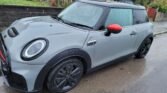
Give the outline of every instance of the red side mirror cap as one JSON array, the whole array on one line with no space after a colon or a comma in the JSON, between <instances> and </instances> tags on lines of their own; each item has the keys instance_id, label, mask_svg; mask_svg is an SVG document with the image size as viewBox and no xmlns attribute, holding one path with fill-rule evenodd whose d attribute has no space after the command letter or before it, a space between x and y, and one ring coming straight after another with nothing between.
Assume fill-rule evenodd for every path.
<instances>
[{"instance_id":1,"label":"red side mirror cap","mask_svg":"<svg viewBox=\"0 0 167 93\"><path fill-rule=\"evenodd\" d=\"M112 24L107 26L107 30L111 33L115 33L116 34L121 32L122 31L122 27L120 25L116 24Z\"/></svg>"}]
</instances>

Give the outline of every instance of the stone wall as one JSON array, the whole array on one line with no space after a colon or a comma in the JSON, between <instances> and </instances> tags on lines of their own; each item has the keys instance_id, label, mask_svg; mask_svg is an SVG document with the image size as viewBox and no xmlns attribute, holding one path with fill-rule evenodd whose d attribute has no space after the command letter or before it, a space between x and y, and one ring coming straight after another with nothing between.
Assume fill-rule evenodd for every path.
<instances>
[{"instance_id":1,"label":"stone wall","mask_svg":"<svg viewBox=\"0 0 167 93\"><path fill-rule=\"evenodd\" d=\"M156 18L155 22L156 21L158 22L163 21L167 21L167 14L158 12Z\"/></svg>"},{"instance_id":2,"label":"stone wall","mask_svg":"<svg viewBox=\"0 0 167 93\"><path fill-rule=\"evenodd\" d=\"M55 8L43 7L31 7L17 6L1 5L0 6L0 28L3 28L8 26L14 21L17 19L23 18L26 17L36 16L51 15L56 15L63 9L59 8Z\"/></svg>"}]
</instances>

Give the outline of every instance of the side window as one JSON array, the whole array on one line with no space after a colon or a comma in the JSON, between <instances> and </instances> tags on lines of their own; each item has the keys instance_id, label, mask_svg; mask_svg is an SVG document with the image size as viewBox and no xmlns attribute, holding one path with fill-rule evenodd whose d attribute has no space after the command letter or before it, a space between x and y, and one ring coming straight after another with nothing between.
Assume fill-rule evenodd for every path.
<instances>
[{"instance_id":1,"label":"side window","mask_svg":"<svg viewBox=\"0 0 167 93\"><path fill-rule=\"evenodd\" d=\"M134 24L140 24L145 23L149 21L148 19L147 12L144 10L135 10L133 11L134 17Z\"/></svg>"},{"instance_id":2,"label":"side window","mask_svg":"<svg viewBox=\"0 0 167 93\"><path fill-rule=\"evenodd\" d=\"M107 19L105 25L106 26L110 24L118 24L122 26L128 26L133 24L133 14L132 9L118 9L112 8L110 11Z\"/></svg>"}]
</instances>

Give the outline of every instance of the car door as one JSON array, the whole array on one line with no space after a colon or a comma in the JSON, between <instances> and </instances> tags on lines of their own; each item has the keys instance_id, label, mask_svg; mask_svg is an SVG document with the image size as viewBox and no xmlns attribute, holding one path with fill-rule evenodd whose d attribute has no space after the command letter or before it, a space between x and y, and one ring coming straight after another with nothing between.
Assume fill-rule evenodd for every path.
<instances>
[{"instance_id":1,"label":"car door","mask_svg":"<svg viewBox=\"0 0 167 93\"><path fill-rule=\"evenodd\" d=\"M136 33L139 33L137 35L137 39L135 43L136 50L138 50L139 47L145 38L152 33L153 26L152 23L150 23L148 18L146 10L142 9L144 10L138 9L134 9L133 12L134 18L133 22L134 20L134 26L136 30Z\"/></svg>"},{"instance_id":2,"label":"car door","mask_svg":"<svg viewBox=\"0 0 167 93\"><path fill-rule=\"evenodd\" d=\"M112 8L109 12L109 13L106 20L105 24L104 24L106 28L109 24L118 24L122 26L123 26L123 30L120 33L116 34L111 34L110 36L106 36L104 35L107 30L106 29L102 31L91 31L88 38L87 45L94 45L93 50L94 48L94 58L92 59L93 63L92 62L93 67L98 66L105 63L113 60L118 58L129 54L134 52L134 45L136 38L135 34L136 36L135 30L132 24L133 24L133 19L132 10L130 9L120 9Z\"/></svg>"}]
</instances>

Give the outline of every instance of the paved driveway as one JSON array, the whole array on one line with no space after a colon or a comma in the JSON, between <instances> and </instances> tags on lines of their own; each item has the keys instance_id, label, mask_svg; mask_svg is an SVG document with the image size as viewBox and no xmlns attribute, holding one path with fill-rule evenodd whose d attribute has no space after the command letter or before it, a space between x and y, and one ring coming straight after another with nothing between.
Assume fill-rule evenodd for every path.
<instances>
[{"instance_id":1,"label":"paved driveway","mask_svg":"<svg viewBox=\"0 0 167 93\"><path fill-rule=\"evenodd\" d=\"M137 59L129 58L119 63L105 68L90 74L84 77L76 88L69 92L70 93L167 93L167 66L167 33L163 35L157 36L154 41L153 45L151 48L151 50L145 59ZM0 93L19 93L5 87L2 83L3 81L1 77L0 78Z\"/></svg>"}]
</instances>

